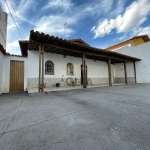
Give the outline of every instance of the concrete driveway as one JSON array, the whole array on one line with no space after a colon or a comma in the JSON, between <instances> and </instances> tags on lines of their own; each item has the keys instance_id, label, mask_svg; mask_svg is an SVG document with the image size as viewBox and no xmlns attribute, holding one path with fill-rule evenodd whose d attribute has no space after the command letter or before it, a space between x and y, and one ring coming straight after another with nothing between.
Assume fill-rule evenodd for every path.
<instances>
[{"instance_id":1,"label":"concrete driveway","mask_svg":"<svg viewBox=\"0 0 150 150\"><path fill-rule=\"evenodd\" d=\"M135 85L131 85L108 87L86 89L65 91L48 93L47 94L33 95L28 96L26 93L10 94L5 94L0 96L0 150L149 150L150 148L150 84L137 84Z\"/></svg>"}]
</instances>

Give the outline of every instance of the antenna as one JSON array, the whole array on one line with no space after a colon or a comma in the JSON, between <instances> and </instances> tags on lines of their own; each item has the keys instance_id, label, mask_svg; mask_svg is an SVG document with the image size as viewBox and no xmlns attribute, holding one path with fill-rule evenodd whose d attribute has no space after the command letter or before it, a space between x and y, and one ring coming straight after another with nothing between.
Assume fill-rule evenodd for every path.
<instances>
[{"instance_id":1,"label":"antenna","mask_svg":"<svg viewBox=\"0 0 150 150\"><path fill-rule=\"evenodd\" d=\"M67 24L66 22L64 25L64 40L65 38L65 27Z\"/></svg>"}]
</instances>

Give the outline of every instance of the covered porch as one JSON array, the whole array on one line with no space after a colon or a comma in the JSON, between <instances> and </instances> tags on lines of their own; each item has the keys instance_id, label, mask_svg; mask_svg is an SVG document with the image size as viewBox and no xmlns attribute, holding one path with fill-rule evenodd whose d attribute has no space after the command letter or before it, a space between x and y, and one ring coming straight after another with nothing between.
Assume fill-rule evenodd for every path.
<instances>
[{"instance_id":1,"label":"covered porch","mask_svg":"<svg viewBox=\"0 0 150 150\"><path fill-rule=\"evenodd\" d=\"M23 55L28 55L28 50L31 51L36 51L39 53L38 78L38 87L36 88L31 88L35 90L33 91L39 92L60 90L71 89L89 88L94 87L109 86L116 85L120 85L120 83L113 84L112 71L112 65L115 65L120 63L123 64L124 68L124 79L125 83L121 83L121 84L128 84L127 68L126 63L130 62L133 64L134 78L134 83L136 83L136 61L140 61L140 59L117 53L116 52L106 51L105 50L92 47L85 43L81 43L77 41L66 40L56 37L48 35L43 34L45 33L34 32L33 29L30 33L30 36L29 41L19 41L21 49ZM80 84L76 86L53 87L44 87L45 79L44 80L45 70L45 59L44 54L47 54L45 53L63 55L64 59L68 56L74 57L78 58L82 60L81 71L82 69L81 76L81 84ZM90 82L90 77L87 78L87 60L90 60L104 62L107 64L108 76L108 84L103 84L105 83L99 84L100 83L97 84ZM34 90L29 89L32 91Z\"/></svg>"}]
</instances>

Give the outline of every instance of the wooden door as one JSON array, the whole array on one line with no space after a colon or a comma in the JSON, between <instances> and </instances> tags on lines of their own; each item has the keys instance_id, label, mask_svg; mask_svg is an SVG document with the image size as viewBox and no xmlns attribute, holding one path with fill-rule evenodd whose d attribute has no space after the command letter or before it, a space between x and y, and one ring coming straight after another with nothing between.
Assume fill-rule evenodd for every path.
<instances>
[{"instance_id":1,"label":"wooden door","mask_svg":"<svg viewBox=\"0 0 150 150\"><path fill-rule=\"evenodd\" d=\"M15 92L24 91L24 62L22 61L10 61L10 92Z\"/></svg>"}]
</instances>

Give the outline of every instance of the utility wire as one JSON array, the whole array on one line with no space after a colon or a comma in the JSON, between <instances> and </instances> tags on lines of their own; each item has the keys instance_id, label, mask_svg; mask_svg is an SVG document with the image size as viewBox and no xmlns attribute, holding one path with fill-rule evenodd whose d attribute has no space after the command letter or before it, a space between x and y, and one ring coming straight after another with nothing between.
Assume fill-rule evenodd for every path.
<instances>
[{"instance_id":1,"label":"utility wire","mask_svg":"<svg viewBox=\"0 0 150 150\"><path fill-rule=\"evenodd\" d=\"M14 22L19 33L22 39L23 39L23 37L20 32L18 27L14 19L9 7L7 1L5 0L5 2L9 11Z\"/></svg>"},{"instance_id":2,"label":"utility wire","mask_svg":"<svg viewBox=\"0 0 150 150\"><path fill-rule=\"evenodd\" d=\"M17 14L13 5L13 4L12 0L10 0L10 2L14 11L16 17L19 24L20 24L20 22L18 18ZM22 36L23 38L24 36L23 31L20 25L20 29Z\"/></svg>"}]
</instances>

